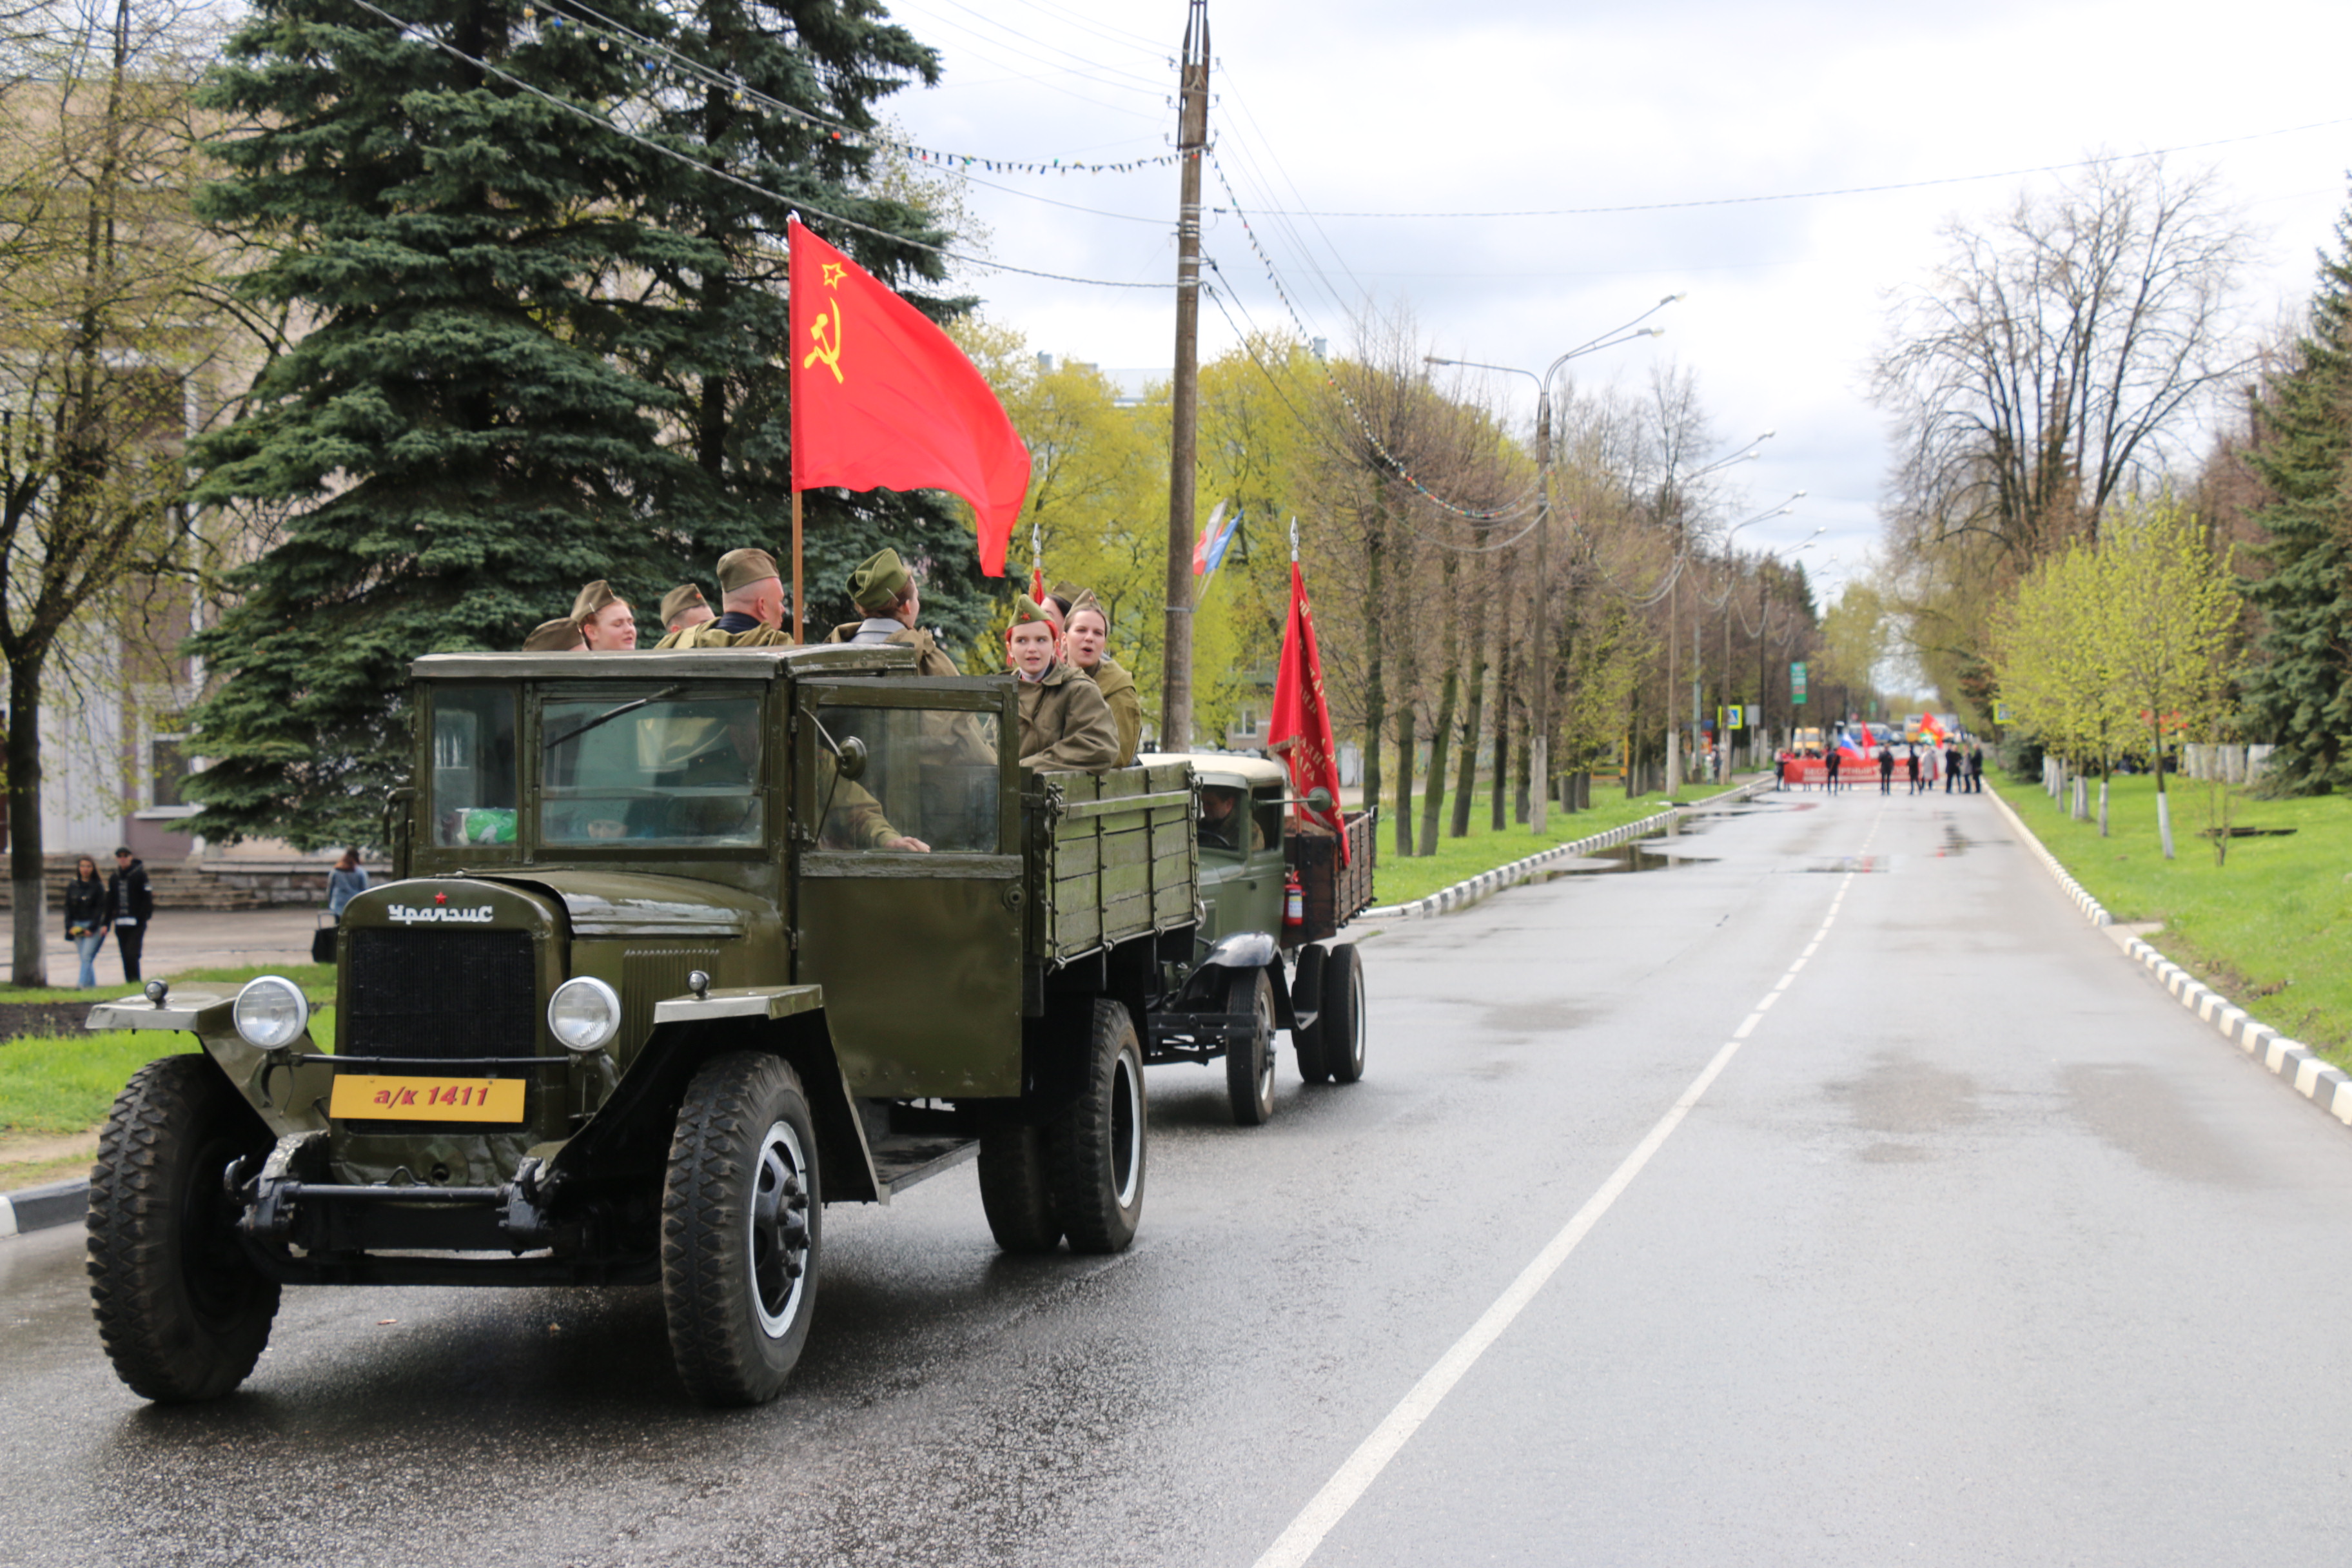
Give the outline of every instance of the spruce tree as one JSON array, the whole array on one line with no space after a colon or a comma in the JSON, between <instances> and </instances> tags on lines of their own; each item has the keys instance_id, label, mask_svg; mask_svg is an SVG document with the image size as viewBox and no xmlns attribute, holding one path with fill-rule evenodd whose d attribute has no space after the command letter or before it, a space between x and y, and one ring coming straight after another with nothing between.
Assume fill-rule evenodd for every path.
<instances>
[{"instance_id":1,"label":"spruce tree","mask_svg":"<svg viewBox=\"0 0 2352 1568\"><path fill-rule=\"evenodd\" d=\"M676 37L653 61L659 82L645 128L722 174L678 167L646 198L646 217L701 239L724 254L724 266L661 279L649 297L667 308L660 347L643 360L645 373L676 394L677 438L700 470L701 488L664 504L662 518L706 560L737 545L758 544L783 556L790 527L785 220L793 213L937 321L950 321L972 302L941 294L947 269L936 248L950 241L928 213L887 193L910 185L887 177L902 153L881 143L875 103L902 85L937 80L937 58L870 0L765 5L737 0L702 0L677 18ZM856 614L845 595L848 570L886 543L925 564L925 622L960 641L979 633L989 611L969 530L950 504L931 495L816 490L803 497L810 635Z\"/></svg>"},{"instance_id":2,"label":"spruce tree","mask_svg":"<svg viewBox=\"0 0 2352 1568\"><path fill-rule=\"evenodd\" d=\"M2339 252L2322 258L2320 287L2313 303L2309 331L2299 340L2292 366L2271 378L2263 415L2265 429L2248 459L2273 496L2252 514L2266 534L2257 551L2271 573L2242 586L2265 618L2245 694L2254 733L2274 744L2269 776L2273 787L2294 793L2326 793L2352 785L2352 211L2337 223Z\"/></svg>"},{"instance_id":3,"label":"spruce tree","mask_svg":"<svg viewBox=\"0 0 2352 1568\"><path fill-rule=\"evenodd\" d=\"M658 595L740 544L787 553L790 539L784 220L793 208L902 292L942 280L941 234L919 208L879 194L872 103L908 81L936 79L936 58L869 0L813 0L779 8L709 0L699 10L600 0L593 6L502 0L401 0L402 27L353 0L262 0L207 89L210 105L253 126L217 146L234 174L201 195L206 216L268 253L243 288L310 328L261 374L247 414L196 452L199 503L284 515L273 547L229 578L238 602L192 646L224 680L194 716L211 767L190 790L206 807L194 826L217 838L271 834L304 847L376 837L381 795L406 769L405 664L426 651L514 647L531 625L565 612L583 582L611 579L647 621ZM845 616L848 567L887 542L928 563L927 620L968 637L985 616L970 532L939 497L818 492L806 497L810 626ZM969 302L908 292L941 319Z\"/></svg>"}]
</instances>

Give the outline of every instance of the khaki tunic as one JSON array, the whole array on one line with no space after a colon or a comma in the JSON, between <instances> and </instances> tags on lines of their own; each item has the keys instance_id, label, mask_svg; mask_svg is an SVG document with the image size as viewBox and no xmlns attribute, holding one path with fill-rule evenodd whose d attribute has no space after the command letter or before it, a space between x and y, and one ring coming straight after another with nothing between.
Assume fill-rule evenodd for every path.
<instances>
[{"instance_id":1,"label":"khaki tunic","mask_svg":"<svg viewBox=\"0 0 2352 1568\"><path fill-rule=\"evenodd\" d=\"M760 626L740 633L720 631L715 619L667 634L655 647L656 650L674 648L715 648L737 647L790 646L792 638L782 629Z\"/></svg>"},{"instance_id":2,"label":"khaki tunic","mask_svg":"<svg viewBox=\"0 0 2352 1568\"><path fill-rule=\"evenodd\" d=\"M962 673L951 658L938 647L932 633L920 627L902 627L882 639L885 644L912 647L917 653L917 674L928 677L952 677ZM827 644L847 644L852 642L862 626L862 621L837 625L824 639Z\"/></svg>"},{"instance_id":3,"label":"khaki tunic","mask_svg":"<svg viewBox=\"0 0 2352 1568\"><path fill-rule=\"evenodd\" d=\"M1099 689L1068 664L1056 662L1039 681L1018 680L1021 765L1038 769L1099 772L1119 764L1118 732Z\"/></svg>"},{"instance_id":4,"label":"khaki tunic","mask_svg":"<svg viewBox=\"0 0 2352 1568\"><path fill-rule=\"evenodd\" d=\"M1132 675L1106 656L1092 673L1080 668L1078 673L1089 676L1100 690L1114 721L1119 749L1118 766L1131 765L1138 753L1141 724L1140 704Z\"/></svg>"}]
</instances>

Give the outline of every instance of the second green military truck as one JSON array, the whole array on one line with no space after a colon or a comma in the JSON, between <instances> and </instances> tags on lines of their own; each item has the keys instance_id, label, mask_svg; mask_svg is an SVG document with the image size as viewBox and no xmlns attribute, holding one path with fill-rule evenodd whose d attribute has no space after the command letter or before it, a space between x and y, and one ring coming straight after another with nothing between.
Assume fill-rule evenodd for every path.
<instances>
[{"instance_id":1,"label":"second green military truck","mask_svg":"<svg viewBox=\"0 0 2352 1568\"><path fill-rule=\"evenodd\" d=\"M1143 1025L1192 978L1201 904L1193 785L1181 762L1090 773L1024 773L1010 679L918 677L908 649L835 646L626 654L432 656L414 666L415 779L394 800L395 879L353 900L341 925L331 1051L313 1033L310 997L285 978L257 979L233 996L165 987L93 1009L92 1026L192 1032L202 1048L142 1068L114 1106L91 1180L89 1229L94 1306L108 1355L131 1388L159 1402L219 1396L252 1371L286 1284L657 1284L678 1375L706 1403L748 1405L776 1394L801 1352L819 1289L825 1203L878 1200L975 1154L988 1224L1007 1249L1118 1251L1136 1234L1147 1174Z\"/></svg>"}]
</instances>

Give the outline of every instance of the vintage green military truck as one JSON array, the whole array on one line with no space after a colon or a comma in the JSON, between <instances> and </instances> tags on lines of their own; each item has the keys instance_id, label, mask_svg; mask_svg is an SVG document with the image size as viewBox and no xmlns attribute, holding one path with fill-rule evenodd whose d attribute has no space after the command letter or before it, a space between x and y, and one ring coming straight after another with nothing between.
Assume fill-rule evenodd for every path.
<instances>
[{"instance_id":1,"label":"vintage green military truck","mask_svg":"<svg viewBox=\"0 0 2352 1568\"><path fill-rule=\"evenodd\" d=\"M1375 813L1360 811L1343 820L1349 853L1342 858L1336 835L1303 829L1290 813L1289 779L1284 766L1254 755L1226 752L1146 755L1146 764L1186 767L1200 791L1203 806L1197 832L1203 910L1192 974L1167 993L1146 1019L1146 1062L1224 1062L1229 1100L1237 1123L1255 1127L1269 1119L1275 1107L1276 1029L1290 1031L1301 1078L1310 1083L1354 1084L1364 1072L1366 1027L1362 963L1354 943L1332 941L1347 922L1371 902L1376 848Z\"/></svg>"},{"instance_id":2,"label":"vintage green military truck","mask_svg":"<svg viewBox=\"0 0 2352 1568\"><path fill-rule=\"evenodd\" d=\"M678 1374L702 1401L746 1405L777 1394L803 1348L816 1295L825 1203L877 1201L975 1154L988 1223L1007 1249L1118 1251L1134 1237L1145 1188L1146 1098L1138 1024L1190 978L1199 907L1193 789L1181 763L1093 774L1024 773L1011 679L919 678L908 649L835 646L614 654L431 656L413 666L414 779L394 799L394 879L355 899L341 923L332 1052L313 1042L309 998L286 978L257 978L233 996L165 988L93 1009L91 1027L191 1031L203 1047L142 1068L114 1106L92 1177L89 1225L95 1313L117 1373L152 1400L202 1400L235 1388L263 1350L283 1284L658 1284Z\"/></svg>"}]
</instances>

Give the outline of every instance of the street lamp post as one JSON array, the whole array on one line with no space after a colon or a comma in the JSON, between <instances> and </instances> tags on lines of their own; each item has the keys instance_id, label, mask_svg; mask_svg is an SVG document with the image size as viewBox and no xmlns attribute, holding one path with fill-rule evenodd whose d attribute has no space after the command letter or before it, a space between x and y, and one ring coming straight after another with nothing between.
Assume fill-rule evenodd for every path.
<instances>
[{"instance_id":1,"label":"street lamp post","mask_svg":"<svg viewBox=\"0 0 2352 1568\"><path fill-rule=\"evenodd\" d=\"M1688 526L1678 522L1679 545L1676 555L1676 576L1668 588L1667 669L1666 789L1669 795L1678 792L1682 782L1678 726L1672 721L1672 706L1677 681L1675 665L1679 590L1679 567L1691 552ZM1683 477L1682 484L1758 457L1758 447L1777 434L1769 429L1744 445L1740 450ZM1695 615L1692 741L1696 745L1700 721L1698 679L1698 636Z\"/></svg>"},{"instance_id":2,"label":"street lamp post","mask_svg":"<svg viewBox=\"0 0 2352 1568\"><path fill-rule=\"evenodd\" d=\"M1546 837L1550 781L1549 753L1551 670L1549 660L1548 601L1552 456L1549 382L1570 360L1641 338L1662 335L1662 328L1636 326L1644 318L1684 296L1673 293L1628 323L1560 354L1540 375L1522 368L1428 355L1423 362L1433 365L1480 369L1528 376L1537 384L1538 508L1535 533L1536 555L1532 668L1536 673L1529 754L1531 781L1530 832L1536 837ZM1493 785L1498 793L1507 785L1499 777ZM1496 722L1506 721L1499 704Z\"/></svg>"}]
</instances>

